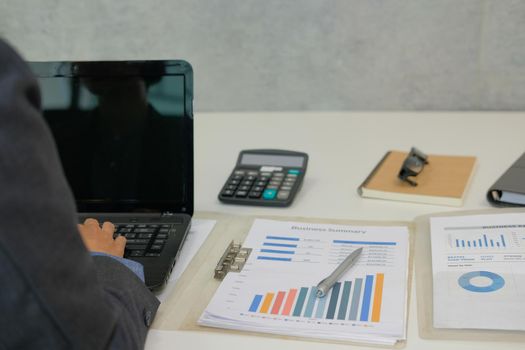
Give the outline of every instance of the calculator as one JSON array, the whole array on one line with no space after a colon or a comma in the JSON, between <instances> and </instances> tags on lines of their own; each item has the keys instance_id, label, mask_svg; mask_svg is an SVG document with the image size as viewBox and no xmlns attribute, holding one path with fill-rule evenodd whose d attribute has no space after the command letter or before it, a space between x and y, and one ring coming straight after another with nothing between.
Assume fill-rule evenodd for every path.
<instances>
[{"instance_id":1,"label":"calculator","mask_svg":"<svg viewBox=\"0 0 525 350\"><path fill-rule=\"evenodd\" d=\"M307 169L308 157L306 153L285 150L263 149L245 150L240 152L236 165L221 191L218 197L221 202L232 204L283 207L289 206L300 189Z\"/></svg>"}]
</instances>

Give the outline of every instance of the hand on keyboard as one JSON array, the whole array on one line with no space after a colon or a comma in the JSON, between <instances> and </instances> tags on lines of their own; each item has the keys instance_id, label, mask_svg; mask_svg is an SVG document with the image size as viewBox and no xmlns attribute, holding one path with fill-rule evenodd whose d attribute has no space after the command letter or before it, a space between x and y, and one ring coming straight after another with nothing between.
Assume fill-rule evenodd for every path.
<instances>
[{"instance_id":1,"label":"hand on keyboard","mask_svg":"<svg viewBox=\"0 0 525 350\"><path fill-rule=\"evenodd\" d=\"M122 236L118 236L114 239L114 234L115 228L113 224L109 222L104 222L101 227L97 220L89 218L85 220L83 224L79 224L78 227L83 241L88 250L92 252L99 252L109 254L120 257L123 257L126 243L126 238Z\"/></svg>"}]
</instances>

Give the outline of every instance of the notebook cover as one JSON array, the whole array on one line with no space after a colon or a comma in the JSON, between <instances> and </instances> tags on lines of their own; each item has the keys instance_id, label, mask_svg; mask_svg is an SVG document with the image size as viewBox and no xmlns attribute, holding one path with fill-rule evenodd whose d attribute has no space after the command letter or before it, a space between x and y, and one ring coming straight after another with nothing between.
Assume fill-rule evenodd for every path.
<instances>
[{"instance_id":1,"label":"notebook cover","mask_svg":"<svg viewBox=\"0 0 525 350\"><path fill-rule=\"evenodd\" d=\"M419 185L413 186L398 179L398 174L407 155L407 152L389 151L358 190L359 194L364 197L408 201L423 203L461 206L467 189L474 171L477 157L469 156L428 155L428 164L415 179Z\"/></svg>"}]
</instances>

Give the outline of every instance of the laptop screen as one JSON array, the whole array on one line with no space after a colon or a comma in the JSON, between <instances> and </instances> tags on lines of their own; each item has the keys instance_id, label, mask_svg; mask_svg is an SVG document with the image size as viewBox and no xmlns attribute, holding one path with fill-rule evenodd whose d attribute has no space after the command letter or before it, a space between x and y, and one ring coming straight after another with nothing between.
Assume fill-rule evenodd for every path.
<instances>
[{"instance_id":1,"label":"laptop screen","mask_svg":"<svg viewBox=\"0 0 525 350\"><path fill-rule=\"evenodd\" d=\"M43 114L50 127L56 142L65 174L75 196L79 212L168 212L193 214L193 114L192 109L193 95L192 70L190 65L183 61L109 61L105 62L32 62L31 66L38 77L41 89Z\"/></svg>"}]
</instances>

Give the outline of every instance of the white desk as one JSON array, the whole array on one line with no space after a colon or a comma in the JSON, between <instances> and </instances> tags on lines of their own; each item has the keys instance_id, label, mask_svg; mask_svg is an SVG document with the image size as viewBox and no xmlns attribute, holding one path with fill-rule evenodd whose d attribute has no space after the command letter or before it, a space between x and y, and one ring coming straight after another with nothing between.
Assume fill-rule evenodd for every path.
<instances>
[{"instance_id":1,"label":"white desk","mask_svg":"<svg viewBox=\"0 0 525 350\"><path fill-rule=\"evenodd\" d=\"M443 211L489 207L485 197L488 188L525 150L525 113L470 113L460 112L438 113L413 112L383 113L335 113L309 112L305 113L205 113L195 115L195 210L200 211L213 211L235 214L258 214L377 220L410 220L419 215ZM388 149L407 150L414 146L429 154L474 155L478 157L478 165L463 208L457 208L366 199L359 198L356 189ZM303 187L291 208L266 208L223 205L217 199L217 195L235 163L240 149L273 148L305 151L310 157ZM312 342L288 341L259 336L231 335L201 332L171 332L153 331L148 338L146 349L270 349L353 349L357 347ZM492 349L496 347L503 349L523 349L523 343L495 343L426 340L418 337L415 283L413 283L409 314L407 349Z\"/></svg>"}]
</instances>

